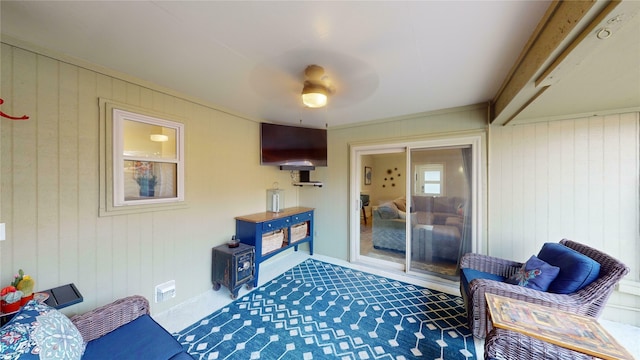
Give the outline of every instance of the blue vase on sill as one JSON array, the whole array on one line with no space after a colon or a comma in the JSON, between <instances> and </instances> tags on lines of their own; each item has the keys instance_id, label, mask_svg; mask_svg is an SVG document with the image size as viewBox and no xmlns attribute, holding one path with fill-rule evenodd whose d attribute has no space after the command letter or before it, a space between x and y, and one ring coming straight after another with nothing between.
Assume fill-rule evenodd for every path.
<instances>
[{"instance_id":1,"label":"blue vase on sill","mask_svg":"<svg viewBox=\"0 0 640 360\"><path fill-rule=\"evenodd\" d=\"M140 197L154 197L155 193L155 184L151 183L151 181L147 180L148 181L143 180L139 180L140 189L139 192Z\"/></svg>"}]
</instances>

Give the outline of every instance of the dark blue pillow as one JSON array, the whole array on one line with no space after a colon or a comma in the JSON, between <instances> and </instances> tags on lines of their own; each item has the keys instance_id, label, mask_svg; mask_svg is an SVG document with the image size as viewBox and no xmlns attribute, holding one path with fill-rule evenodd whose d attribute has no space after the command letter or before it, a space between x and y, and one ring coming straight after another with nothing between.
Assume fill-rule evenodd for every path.
<instances>
[{"instance_id":1,"label":"dark blue pillow","mask_svg":"<svg viewBox=\"0 0 640 360\"><path fill-rule=\"evenodd\" d=\"M598 278L601 264L587 256L561 244L557 243L545 243L539 253L538 258L550 264L561 268L555 280L551 283L547 291L560 294L568 294L573 293L585 287Z\"/></svg>"},{"instance_id":2,"label":"dark blue pillow","mask_svg":"<svg viewBox=\"0 0 640 360\"><path fill-rule=\"evenodd\" d=\"M513 275L504 282L546 292L552 282L557 276L559 272L559 267L553 266L541 260L534 255L532 255L528 261L522 265L522 267Z\"/></svg>"}]
</instances>

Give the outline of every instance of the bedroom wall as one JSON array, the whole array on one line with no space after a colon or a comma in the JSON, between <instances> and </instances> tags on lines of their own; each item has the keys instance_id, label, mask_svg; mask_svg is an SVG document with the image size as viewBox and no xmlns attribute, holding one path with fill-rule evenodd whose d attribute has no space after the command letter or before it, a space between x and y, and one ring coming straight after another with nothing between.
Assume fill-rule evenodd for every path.
<instances>
[{"instance_id":1,"label":"bedroom wall","mask_svg":"<svg viewBox=\"0 0 640 360\"><path fill-rule=\"evenodd\" d=\"M405 174L406 156L404 153L393 153L389 154L376 154L363 156L363 166L372 166L373 171L373 180L371 185L363 185L363 192L365 191L371 195L371 206L377 206L384 202L390 201L400 197L405 196L406 176L413 176L413 174ZM466 197L467 195L465 191L466 183L463 173L459 170L462 165L462 158L460 150L442 149L437 150L417 151L412 153L412 164L440 163L445 165L445 177L446 187L444 196L451 196ZM388 174L387 170L392 170L392 174ZM415 193L414 188L410 192Z\"/></svg>"},{"instance_id":2,"label":"bedroom wall","mask_svg":"<svg viewBox=\"0 0 640 360\"><path fill-rule=\"evenodd\" d=\"M3 43L1 55L3 113L31 116L28 121L13 121L2 118L0 124L0 222L6 223L6 241L0 242L0 284L7 285L20 267L36 279L36 289L45 289L72 282L76 284L84 296L84 302L64 310L67 314L86 311L123 296L139 294L153 300L154 286L174 278L177 284L177 298L152 306L153 313L161 311L210 289L211 248L227 241L235 232L234 216L266 211L266 192L276 180L285 191L286 207L299 205L298 189L290 186L289 172L259 165L259 124L191 101L179 94L147 84L142 85L124 75L72 64ZM186 209L99 217L99 97L165 114L169 118L184 122L186 131Z\"/></svg>"},{"instance_id":3,"label":"bedroom wall","mask_svg":"<svg viewBox=\"0 0 640 360\"><path fill-rule=\"evenodd\" d=\"M385 202L391 201L405 195L406 182L404 177L402 176L405 171L405 167L406 157L404 153L393 153L389 154L380 154L372 155L373 160L372 167L372 182L373 188L371 194L371 205L375 207ZM392 170L389 175L388 170ZM401 173L401 177L396 175Z\"/></svg>"},{"instance_id":4,"label":"bedroom wall","mask_svg":"<svg viewBox=\"0 0 640 360\"><path fill-rule=\"evenodd\" d=\"M417 151L413 152L412 159L413 167L415 164L436 163L444 164L445 174L445 190L444 195L450 197L457 197L468 198L466 180L464 173L462 170L463 164L461 150L457 149L438 149L440 150Z\"/></svg>"}]
</instances>

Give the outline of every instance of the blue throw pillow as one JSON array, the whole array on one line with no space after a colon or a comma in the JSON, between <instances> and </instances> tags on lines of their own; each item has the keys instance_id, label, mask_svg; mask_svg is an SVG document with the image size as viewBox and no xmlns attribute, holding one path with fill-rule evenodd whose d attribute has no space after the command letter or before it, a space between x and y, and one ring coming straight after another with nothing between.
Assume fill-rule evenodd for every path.
<instances>
[{"instance_id":1,"label":"blue throw pillow","mask_svg":"<svg viewBox=\"0 0 640 360\"><path fill-rule=\"evenodd\" d=\"M534 255L532 255L528 261L522 265L522 267L513 275L504 282L546 292L552 282L557 276L560 269L541 260Z\"/></svg>"},{"instance_id":2,"label":"blue throw pillow","mask_svg":"<svg viewBox=\"0 0 640 360\"><path fill-rule=\"evenodd\" d=\"M33 300L22 307L12 320L0 329L0 359L17 359L81 359L85 346L81 334L69 319L61 313L45 304L41 304Z\"/></svg>"},{"instance_id":3,"label":"blue throw pillow","mask_svg":"<svg viewBox=\"0 0 640 360\"><path fill-rule=\"evenodd\" d=\"M545 243L539 253L538 258L550 264L561 268L555 280L551 283L547 291L560 294L568 294L573 293L585 287L598 278L601 264L587 256L559 243Z\"/></svg>"}]
</instances>

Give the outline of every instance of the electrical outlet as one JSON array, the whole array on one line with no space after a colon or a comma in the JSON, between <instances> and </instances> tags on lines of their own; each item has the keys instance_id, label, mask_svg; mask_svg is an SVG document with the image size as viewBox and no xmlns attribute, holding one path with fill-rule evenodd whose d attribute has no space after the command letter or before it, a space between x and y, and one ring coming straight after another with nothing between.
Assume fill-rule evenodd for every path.
<instances>
[{"instance_id":1,"label":"electrical outlet","mask_svg":"<svg viewBox=\"0 0 640 360\"><path fill-rule=\"evenodd\" d=\"M175 298L176 294L176 289L175 280L170 280L170 281L160 284L155 287L155 302L157 303L166 301L172 298Z\"/></svg>"}]
</instances>

